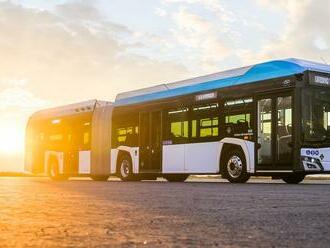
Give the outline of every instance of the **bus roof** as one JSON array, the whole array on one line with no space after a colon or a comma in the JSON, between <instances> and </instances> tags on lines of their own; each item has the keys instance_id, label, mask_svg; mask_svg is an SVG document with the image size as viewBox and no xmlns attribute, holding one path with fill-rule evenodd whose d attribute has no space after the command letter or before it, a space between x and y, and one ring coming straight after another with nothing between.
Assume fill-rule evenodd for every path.
<instances>
[{"instance_id":1,"label":"bus roof","mask_svg":"<svg viewBox=\"0 0 330 248\"><path fill-rule=\"evenodd\" d=\"M46 109L39 111L35 112L30 118L30 120L32 120L39 119L37 120L46 119L57 118L67 116L80 114L85 112L90 112L94 111L95 107L103 106L111 104L111 102L95 100L89 100L87 101L71 104L66 105L58 107Z\"/></svg>"},{"instance_id":2,"label":"bus roof","mask_svg":"<svg viewBox=\"0 0 330 248\"><path fill-rule=\"evenodd\" d=\"M330 73L330 67L329 65L298 59L290 58L288 59L270 61L250 66L225 71L185 80L172 83L166 83L151 87L122 93L118 94L115 101L115 106L134 104L157 100L195 93L205 91L244 84L252 83L265 80L279 78L310 71Z\"/></svg>"}]
</instances>

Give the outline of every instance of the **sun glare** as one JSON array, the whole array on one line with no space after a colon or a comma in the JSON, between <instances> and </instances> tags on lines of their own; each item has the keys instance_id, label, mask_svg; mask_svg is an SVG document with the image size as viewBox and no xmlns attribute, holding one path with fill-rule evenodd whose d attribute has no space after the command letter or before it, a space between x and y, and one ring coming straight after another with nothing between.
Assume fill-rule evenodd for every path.
<instances>
[{"instance_id":1,"label":"sun glare","mask_svg":"<svg viewBox=\"0 0 330 248\"><path fill-rule=\"evenodd\" d=\"M24 128L21 127L17 124L13 123L0 123L0 153L12 154L19 153L23 152L24 146Z\"/></svg>"}]
</instances>

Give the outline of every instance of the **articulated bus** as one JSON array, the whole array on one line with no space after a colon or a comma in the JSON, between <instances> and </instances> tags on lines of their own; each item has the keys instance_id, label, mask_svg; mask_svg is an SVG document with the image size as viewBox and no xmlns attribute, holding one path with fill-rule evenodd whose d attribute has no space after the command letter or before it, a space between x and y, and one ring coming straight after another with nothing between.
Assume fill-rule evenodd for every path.
<instances>
[{"instance_id":1,"label":"articulated bus","mask_svg":"<svg viewBox=\"0 0 330 248\"><path fill-rule=\"evenodd\" d=\"M282 179L288 183L300 183L307 174L330 173L330 66L298 59L287 59L267 62L186 80L118 94L114 103L95 100L37 112L29 120L26 133L26 152L25 167L28 172L47 175L54 179L66 179L73 176L89 176L95 180L106 180L111 175L116 175L125 181L149 179L163 177L170 181L184 181L191 174L218 174L234 183L244 183L253 175L270 176L275 179Z\"/></svg>"}]
</instances>

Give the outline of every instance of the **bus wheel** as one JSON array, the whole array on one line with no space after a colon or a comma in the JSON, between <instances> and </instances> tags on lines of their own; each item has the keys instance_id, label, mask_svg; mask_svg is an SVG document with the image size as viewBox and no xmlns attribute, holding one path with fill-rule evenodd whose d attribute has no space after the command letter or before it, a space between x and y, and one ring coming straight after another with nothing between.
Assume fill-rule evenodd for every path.
<instances>
[{"instance_id":1,"label":"bus wheel","mask_svg":"<svg viewBox=\"0 0 330 248\"><path fill-rule=\"evenodd\" d=\"M164 177L167 181L172 182L184 182L189 176L189 174L167 174L169 175L164 175Z\"/></svg>"},{"instance_id":2,"label":"bus wheel","mask_svg":"<svg viewBox=\"0 0 330 248\"><path fill-rule=\"evenodd\" d=\"M119 177L122 181L132 181L137 180L137 177L134 177L132 169L132 164L130 156L129 156L125 154L120 158L118 166L117 173Z\"/></svg>"},{"instance_id":3,"label":"bus wheel","mask_svg":"<svg viewBox=\"0 0 330 248\"><path fill-rule=\"evenodd\" d=\"M289 184L298 184L302 181L304 180L305 176L304 174L289 174L291 175L287 175L283 177L282 178L283 181Z\"/></svg>"},{"instance_id":4,"label":"bus wheel","mask_svg":"<svg viewBox=\"0 0 330 248\"><path fill-rule=\"evenodd\" d=\"M225 167L223 170L224 176L229 182L234 183L243 183L247 182L250 177L251 176L247 173L246 166L245 156L241 150L236 149L236 150L229 151L229 152L224 161L225 163Z\"/></svg>"},{"instance_id":5,"label":"bus wheel","mask_svg":"<svg viewBox=\"0 0 330 248\"><path fill-rule=\"evenodd\" d=\"M107 181L109 177L110 176L98 176L95 175L91 176L92 180L97 181Z\"/></svg>"},{"instance_id":6,"label":"bus wheel","mask_svg":"<svg viewBox=\"0 0 330 248\"><path fill-rule=\"evenodd\" d=\"M51 179L57 181L67 180L68 178L68 176L62 175L59 173L59 168L57 159L51 159L48 164L49 164L49 169L48 174Z\"/></svg>"}]
</instances>

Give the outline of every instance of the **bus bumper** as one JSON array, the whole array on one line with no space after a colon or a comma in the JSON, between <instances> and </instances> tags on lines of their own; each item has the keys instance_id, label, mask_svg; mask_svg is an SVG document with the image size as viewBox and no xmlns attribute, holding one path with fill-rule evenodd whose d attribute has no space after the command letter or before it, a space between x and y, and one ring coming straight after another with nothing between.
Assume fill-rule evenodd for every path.
<instances>
[{"instance_id":1,"label":"bus bumper","mask_svg":"<svg viewBox=\"0 0 330 248\"><path fill-rule=\"evenodd\" d=\"M330 148L302 148L301 151L301 159L302 165L305 171L315 172L319 171L320 172L330 172Z\"/></svg>"}]
</instances>

